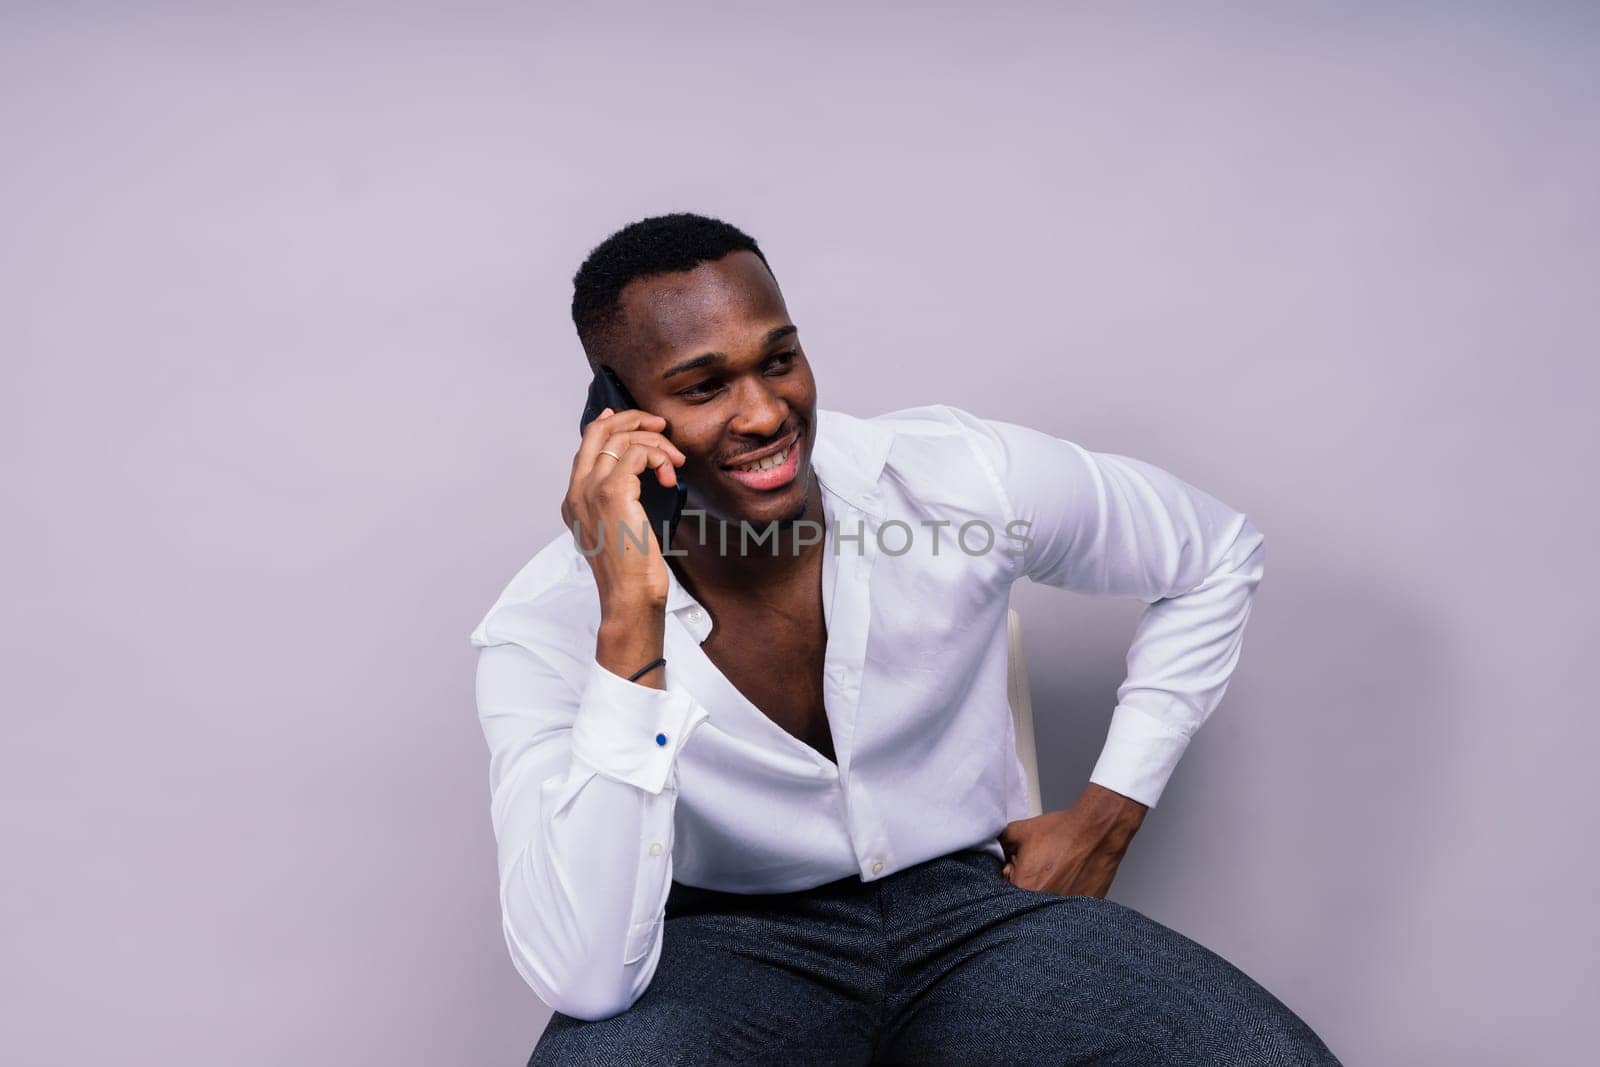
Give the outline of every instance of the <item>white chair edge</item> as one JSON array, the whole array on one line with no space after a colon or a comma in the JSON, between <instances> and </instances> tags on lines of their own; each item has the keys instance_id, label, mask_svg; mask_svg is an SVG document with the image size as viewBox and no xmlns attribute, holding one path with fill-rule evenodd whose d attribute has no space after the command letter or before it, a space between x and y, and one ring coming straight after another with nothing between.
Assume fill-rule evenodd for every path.
<instances>
[{"instance_id":1,"label":"white chair edge","mask_svg":"<svg viewBox=\"0 0 1600 1067\"><path fill-rule=\"evenodd\" d=\"M1020 615L1013 609L1008 609L1008 662L1007 693L1013 721L1017 752L1023 771L1027 787L1031 816L1043 813L1038 771L1031 696L1024 655Z\"/></svg>"}]
</instances>

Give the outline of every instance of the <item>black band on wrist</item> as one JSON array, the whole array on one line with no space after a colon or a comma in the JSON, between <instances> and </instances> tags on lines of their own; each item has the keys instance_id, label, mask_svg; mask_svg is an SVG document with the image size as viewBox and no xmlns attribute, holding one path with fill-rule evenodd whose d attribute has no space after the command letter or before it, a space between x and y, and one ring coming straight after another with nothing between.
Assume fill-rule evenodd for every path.
<instances>
[{"instance_id":1,"label":"black band on wrist","mask_svg":"<svg viewBox=\"0 0 1600 1067\"><path fill-rule=\"evenodd\" d=\"M655 660L638 670L627 679L631 682L637 681L641 677L657 667L665 665L666 659L663 657Z\"/></svg>"}]
</instances>

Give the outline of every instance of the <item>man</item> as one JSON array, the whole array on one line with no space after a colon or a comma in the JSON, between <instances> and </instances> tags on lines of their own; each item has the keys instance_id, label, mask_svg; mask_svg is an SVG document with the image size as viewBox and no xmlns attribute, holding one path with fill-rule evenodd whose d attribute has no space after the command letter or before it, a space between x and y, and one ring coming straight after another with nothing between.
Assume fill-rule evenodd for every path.
<instances>
[{"instance_id":1,"label":"man","mask_svg":"<svg viewBox=\"0 0 1600 1067\"><path fill-rule=\"evenodd\" d=\"M582 433L561 512L571 532L550 543L516 576L471 637L480 651L477 702L489 749L504 931L517 970L556 1014L535 1048L532 1063L1330 1063L1334 1057L1290 1010L1220 957L1105 897L1124 852L1192 735L1224 694L1262 567L1262 536L1243 515L1153 466L942 405L863 420L817 406L813 371L764 254L747 234L717 220L679 213L631 224L596 247L575 277L573 317L591 368L610 367L638 408L606 411ZM1009 586L1024 576L1069 590L1146 600L1103 754L1073 806L1031 819L1005 694ZM685 491L687 507L663 549L640 504L641 476Z\"/></svg>"}]
</instances>

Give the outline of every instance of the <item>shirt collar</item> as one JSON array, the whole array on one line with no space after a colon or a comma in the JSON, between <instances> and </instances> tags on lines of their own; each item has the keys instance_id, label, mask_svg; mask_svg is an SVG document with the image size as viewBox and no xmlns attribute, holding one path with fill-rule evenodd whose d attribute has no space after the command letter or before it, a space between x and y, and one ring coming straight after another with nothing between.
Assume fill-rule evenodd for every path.
<instances>
[{"instance_id":1,"label":"shirt collar","mask_svg":"<svg viewBox=\"0 0 1600 1067\"><path fill-rule=\"evenodd\" d=\"M880 423L820 407L815 410L813 429L815 437L811 460L821 489L874 518L883 519L879 508L878 483L893 441L893 431ZM698 605L669 566L669 588L666 609L669 613Z\"/></svg>"},{"instance_id":2,"label":"shirt collar","mask_svg":"<svg viewBox=\"0 0 1600 1067\"><path fill-rule=\"evenodd\" d=\"M816 412L816 439L812 459L814 469L823 488L873 517L881 519L878 497L878 484L892 444L893 431L885 425L841 412L818 408Z\"/></svg>"}]
</instances>

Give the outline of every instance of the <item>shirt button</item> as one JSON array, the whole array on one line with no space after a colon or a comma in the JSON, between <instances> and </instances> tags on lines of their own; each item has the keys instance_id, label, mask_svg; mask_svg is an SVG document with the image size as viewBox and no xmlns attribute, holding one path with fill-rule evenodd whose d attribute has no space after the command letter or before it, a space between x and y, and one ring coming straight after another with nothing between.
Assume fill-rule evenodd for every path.
<instances>
[{"instance_id":1,"label":"shirt button","mask_svg":"<svg viewBox=\"0 0 1600 1067\"><path fill-rule=\"evenodd\" d=\"M667 742L667 738L665 734L658 733L655 738L655 740L658 746L666 746Z\"/></svg>"},{"instance_id":2,"label":"shirt button","mask_svg":"<svg viewBox=\"0 0 1600 1067\"><path fill-rule=\"evenodd\" d=\"M691 621L699 623L702 617L702 611L697 607L691 609L688 613L688 617Z\"/></svg>"},{"instance_id":3,"label":"shirt button","mask_svg":"<svg viewBox=\"0 0 1600 1067\"><path fill-rule=\"evenodd\" d=\"M663 844L656 842L651 844L649 851L650 856L658 856L662 854L663 850Z\"/></svg>"},{"instance_id":4,"label":"shirt button","mask_svg":"<svg viewBox=\"0 0 1600 1067\"><path fill-rule=\"evenodd\" d=\"M871 869L874 874L880 873L884 866L883 860L873 862Z\"/></svg>"}]
</instances>

